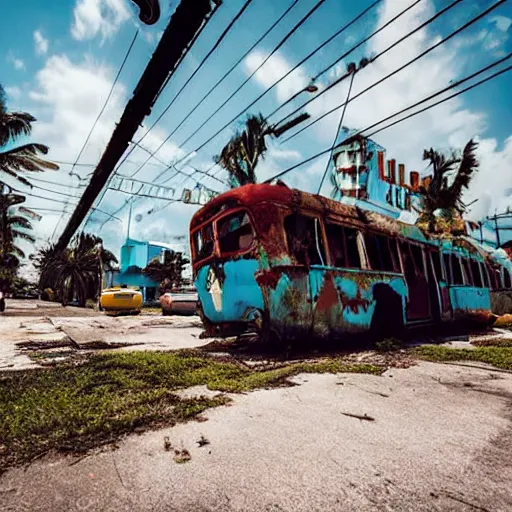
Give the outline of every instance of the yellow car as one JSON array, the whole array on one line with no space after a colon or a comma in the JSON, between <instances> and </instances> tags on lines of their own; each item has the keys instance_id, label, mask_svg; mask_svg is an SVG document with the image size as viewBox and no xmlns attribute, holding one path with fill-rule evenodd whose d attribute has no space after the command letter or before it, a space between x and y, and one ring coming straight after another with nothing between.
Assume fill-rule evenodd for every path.
<instances>
[{"instance_id":1,"label":"yellow car","mask_svg":"<svg viewBox=\"0 0 512 512\"><path fill-rule=\"evenodd\" d=\"M100 299L100 305L103 310L108 313L125 313L138 314L141 312L143 305L143 297L140 291L124 287L114 287L103 290Z\"/></svg>"}]
</instances>

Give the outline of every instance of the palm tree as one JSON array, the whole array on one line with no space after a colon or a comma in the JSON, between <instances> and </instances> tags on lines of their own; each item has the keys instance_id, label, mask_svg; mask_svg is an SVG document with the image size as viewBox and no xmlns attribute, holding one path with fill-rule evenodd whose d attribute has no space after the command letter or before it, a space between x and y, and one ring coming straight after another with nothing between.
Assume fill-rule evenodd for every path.
<instances>
[{"instance_id":1,"label":"palm tree","mask_svg":"<svg viewBox=\"0 0 512 512\"><path fill-rule=\"evenodd\" d=\"M6 145L13 142L21 136L26 136L30 135L32 128L32 123L37 120L31 115L25 112L8 112L5 97L5 91L0 84L0 170L23 184L31 186L30 182L18 173L25 171L34 172L40 172L46 169L58 170L59 166L51 162L44 160L40 156L48 153L48 147L42 144L34 143L29 143L1 151Z\"/></svg>"},{"instance_id":2,"label":"palm tree","mask_svg":"<svg viewBox=\"0 0 512 512\"><path fill-rule=\"evenodd\" d=\"M423 204L417 224L425 226L428 231L435 232L438 228L436 213L440 214L441 219L445 222L449 230L458 230L463 229L462 215L466 212L466 206L462 200L463 191L467 189L472 178L479 168L479 163L475 154L478 144L471 139L464 148L460 156L453 154L448 157L433 149L424 150L423 159L429 161L433 171L432 179L425 185L419 188L423 198Z\"/></svg>"},{"instance_id":3,"label":"palm tree","mask_svg":"<svg viewBox=\"0 0 512 512\"><path fill-rule=\"evenodd\" d=\"M33 229L31 222L22 214L12 207L19 202L15 196L11 194L0 194L0 254L5 265L7 257L12 262L18 261L17 267L20 264L18 258L24 258L25 255L22 249L16 244L17 240L23 240L34 243L36 238L28 232Z\"/></svg>"},{"instance_id":4,"label":"palm tree","mask_svg":"<svg viewBox=\"0 0 512 512\"><path fill-rule=\"evenodd\" d=\"M248 184L256 183L256 176L255 169L260 158L263 158L267 148L265 141L265 136L272 133L263 116L259 115L252 115L247 118L244 130L236 132L223 149L220 155L214 158L215 162L225 168L229 174L230 183L232 188Z\"/></svg>"},{"instance_id":5,"label":"palm tree","mask_svg":"<svg viewBox=\"0 0 512 512\"><path fill-rule=\"evenodd\" d=\"M112 269L117 260L113 253L103 248L102 239L93 235L81 233L72 242L68 248L59 251L51 244L39 250L32 258L35 267L39 272L39 285L42 290L50 288L58 293L64 304L76 298L79 305L83 307L88 299L95 299L98 294L101 276L103 271Z\"/></svg>"},{"instance_id":6,"label":"palm tree","mask_svg":"<svg viewBox=\"0 0 512 512\"><path fill-rule=\"evenodd\" d=\"M183 278L182 276L185 265L189 263L189 260L185 258L181 252L176 252L168 250L164 254L164 259L163 264L158 257L154 258L143 270L143 274L147 276L154 281L160 283L160 292L164 293L167 289L171 289L177 287L181 287L183 283Z\"/></svg>"}]
</instances>

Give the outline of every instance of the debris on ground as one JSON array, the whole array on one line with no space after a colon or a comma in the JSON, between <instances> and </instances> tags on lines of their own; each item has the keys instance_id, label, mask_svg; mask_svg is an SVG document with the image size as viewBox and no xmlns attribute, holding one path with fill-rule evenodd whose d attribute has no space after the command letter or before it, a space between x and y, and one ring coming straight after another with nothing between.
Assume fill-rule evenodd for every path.
<instances>
[{"instance_id":1,"label":"debris on ground","mask_svg":"<svg viewBox=\"0 0 512 512\"><path fill-rule=\"evenodd\" d=\"M366 413L363 415L356 414L343 412L342 414L346 416L356 418L361 420L370 421L375 421L375 418L372 417L366 414Z\"/></svg>"},{"instance_id":2,"label":"debris on ground","mask_svg":"<svg viewBox=\"0 0 512 512\"><path fill-rule=\"evenodd\" d=\"M175 450L174 462L178 463L185 463L190 461L191 457L190 453L187 449L184 449L180 450Z\"/></svg>"},{"instance_id":3,"label":"debris on ground","mask_svg":"<svg viewBox=\"0 0 512 512\"><path fill-rule=\"evenodd\" d=\"M201 436L199 440L197 442L198 446L201 447L205 446L210 444L210 442L205 436L201 434Z\"/></svg>"},{"instance_id":4,"label":"debris on ground","mask_svg":"<svg viewBox=\"0 0 512 512\"><path fill-rule=\"evenodd\" d=\"M165 436L164 439L164 447L165 451L171 451L172 449L172 444L169 437L167 436Z\"/></svg>"}]
</instances>

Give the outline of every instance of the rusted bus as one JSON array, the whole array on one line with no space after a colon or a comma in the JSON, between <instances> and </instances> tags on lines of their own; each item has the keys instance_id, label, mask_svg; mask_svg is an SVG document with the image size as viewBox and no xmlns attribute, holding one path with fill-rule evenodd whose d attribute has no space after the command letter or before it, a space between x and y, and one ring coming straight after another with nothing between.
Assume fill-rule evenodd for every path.
<instances>
[{"instance_id":1,"label":"rusted bus","mask_svg":"<svg viewBox=\"0 0 512 512\"><path fill-rule=\"evenodd\" d=\"M285 338L309 335L324 337L373 330L379 333L391 333L405 326L450 321L466 316L483 317L482 311L490 311L489 287L491 281L482 249L463 237L444 241L428 237L418 228L369 211L279 185L247 185L220 195L196 213L191 222L191 234L194 276L205 323L213 328L229 328L229 332L242 331L252 326L267 333L274 332Z\"/></svg>"}]
</instances>

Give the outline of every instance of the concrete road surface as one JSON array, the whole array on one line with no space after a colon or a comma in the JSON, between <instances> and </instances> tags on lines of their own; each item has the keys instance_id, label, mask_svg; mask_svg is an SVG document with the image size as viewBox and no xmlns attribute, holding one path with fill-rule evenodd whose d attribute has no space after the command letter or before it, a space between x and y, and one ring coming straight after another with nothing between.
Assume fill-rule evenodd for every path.
<instances>
[{"instance_id":1,"label":"concrete road surface","mask_svg":"<svg viewBox=\"0 0 512 512\"><path fill-rule=\"evenodd\" d=\"M99 347L126 350L172 350L197 347L207 344L210 340L203 340L199 337L203 330L200 320L195 316L164 316L152 314L143 314L136 316L109 317L104 314L81 308L63 307L59 304L38 301L8 300L8 307L5 313L0 315L0 370L20 370L39 366L48 362L55 362ZM49 357L40 359L36 362L28 356L34 350Z\"/></svg>"},{"instance_id":2,"label":"concrete road surface","mask_svg":"<svg viewBox=\"0 0 512 512\"><path fill-rule=\"evenodd\" d=\"M0 510L9 511L268 511L512 511L512 374L504 372L454 365L421 363L408 369L392 369L381 376L359 375L301 375L294 379L298 386L234 395L232 405L207 411L208 422L194 422L126 438L117 450L108 449L94 453L83 459L53 456L37 461L27 468L14 469L0 478ZM168 436L175 449L188 449L191 455L190 462L178 464L173 459L173 452L164 450L164 436ZM197 442L202 434L211 443L200 448ZM368 415L374 421L362 420L344 414Z\"/></svg>"}]
</instances>

